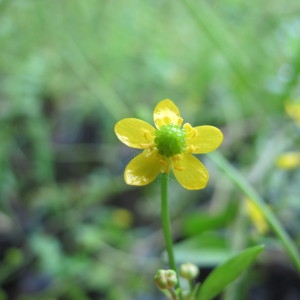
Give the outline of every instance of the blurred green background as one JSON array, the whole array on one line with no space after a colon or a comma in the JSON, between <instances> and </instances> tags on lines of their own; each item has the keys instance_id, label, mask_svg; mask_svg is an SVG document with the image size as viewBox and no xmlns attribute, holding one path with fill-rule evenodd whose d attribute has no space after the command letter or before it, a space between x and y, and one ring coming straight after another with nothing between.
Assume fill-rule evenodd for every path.
<instances>
[{"instance_id":1,"label":"blurred green background","mask_svg":"<svg viewBox=\"0 0 300 300\"><path fill-rule=\"evenodd\" d=\"M180 108L183 118L193 125L209 124L219 127L225 135L224 143L219 150L253 185L278 217L297 245L300 246L299 168L283 170L275 166L276 158L284 151L299 151L299 126L285 112L286 101L300 102L299 74L300 70L300 3L295 0L255 1L231 0L200 1L188 0L175 1L155 0L138 1L110 0L1 0L0 5L0 225L0 299L69 299L148 300L161 298L152 281L156 269L167 266L161 255L164 248L160 225L159 179L147 187L139 188L126 186L122 175L124 167L137 152L122 145L115 136L113 128L118 119L136 117L152 122L153 107L162 99L169 98ZM211 175L208 187L202 191L185 191L173 178L171 182L171 209L174 237L178 243L177 256L181 262L194 261L203 270L201 277L231 252L262 241L268 248L255 268L243 278L242 284L225 293L223 299L288 300L300 299L299 277L272 232L257 232L244 205L244 197L207 157L201 157Z\"/></svg>"}]
</instances>

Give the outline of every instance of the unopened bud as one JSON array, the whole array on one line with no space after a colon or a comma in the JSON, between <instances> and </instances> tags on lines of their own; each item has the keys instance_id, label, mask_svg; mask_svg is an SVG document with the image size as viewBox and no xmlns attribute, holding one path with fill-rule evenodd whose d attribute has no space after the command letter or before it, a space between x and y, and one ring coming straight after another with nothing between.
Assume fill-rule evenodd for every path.
<instances>
[{"instance_id":1,"label":"unopened bud","mask_svg":"<svg viewBox=\"0 0 300 300\"><path fill-rule=\"evenodd\" d=\"M188 280L192 280L192 279L196 278L199 273L199 270L197 266L191 263L185 263L180 266L180 275L184 278Z\"/></svg>"},{"instance_id":2,"label":"unopened bud","mask_svg":"<svg viewBox=\"0 0 300 300\"><path fill-rule=\"evenodd\" d=\"M174 270L165 270L161 269L159 270L158 270L154 277L154 280L156 284L158 287L159 288L163 290L166 289L168 290L176 286L178 281L176 273Z\"/></svg>"}]
</instances>

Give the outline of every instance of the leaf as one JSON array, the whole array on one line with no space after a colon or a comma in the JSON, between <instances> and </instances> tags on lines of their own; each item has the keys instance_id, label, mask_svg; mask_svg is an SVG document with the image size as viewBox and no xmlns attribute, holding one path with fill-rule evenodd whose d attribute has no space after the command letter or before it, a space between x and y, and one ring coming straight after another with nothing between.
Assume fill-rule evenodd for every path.
<instances>
[{"instance_id":1,"label":"leaf","mask_svg":"<svg viewBox=\"0 0 300 300\"><path fill-rule=\"evenodd\" d=\"M208 300L212 299L222 291L226 286L237 278L244 270L248 268L257 256L259 254L263 251L264 247L262 244L258 246L252 247L242 251L235 256L214 269L206 279L202 285L200 291L198 295L197 300Z\"/></svg>"},{"instance_id":2,"label":"leaf","mask_svg":"<svg viewBox=\"0 0 300 300\"><path fill-rule=\"evenodd\" d=\"M237 213L238 206L238 202L230 201L229 203L223 211L219 213L209 214L206 212L198 212L190 213L183 223L183 230L185 235L190 236L197 235L204 232L211 230L216 230L214 229L225 227L229 224L234 220Z\"/></svg>"},{"instance_id":3,"label":"leaf","mask_svg":"<svg viewBox=\"0 0 300 300\"><path fill-rule=\"evenodd\" d=\"M228 244L225 238L221 235L214 232L206 232L200 234L196 236L191 237L184 240L175 244L174 249L177 262L183 263L188 261L196 264L202 267L214 267L219 264L223 262L229 258L234 254L229 248Z\"/></svg>"}]
</instances>

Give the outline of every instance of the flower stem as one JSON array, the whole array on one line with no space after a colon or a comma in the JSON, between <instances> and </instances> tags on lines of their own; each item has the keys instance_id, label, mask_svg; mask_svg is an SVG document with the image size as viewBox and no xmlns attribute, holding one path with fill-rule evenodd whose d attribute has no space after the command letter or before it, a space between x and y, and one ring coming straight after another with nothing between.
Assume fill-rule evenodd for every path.
<instances>
[{"instance_id":1,"label":"flower stem","mask_svg":"<svg viewBox=\"0 0 300 300\"><path fill-rule=\"evenodd\" d=\"M177 300L178 299L176 294L174 290L172 289L170 290L169 290L171 298L171 300Z\"/></svg>"},{"instance_id":2,"label":"flower stem","mask_svg":"<svg viewBox=\"0 0 300 300\"><path fill-rule=\"evenodd\" d=\"M169 212L168 193L168 184L169 174L167 173L162 173L161 182L161 210L162 224L165 242L166 249L170 268L176 272L177 273L173 246L171 228ZM177 288L180 288L179 282L178 280ZM181 295L180 298L181 300Z\"/></svg>"}]
</instances>

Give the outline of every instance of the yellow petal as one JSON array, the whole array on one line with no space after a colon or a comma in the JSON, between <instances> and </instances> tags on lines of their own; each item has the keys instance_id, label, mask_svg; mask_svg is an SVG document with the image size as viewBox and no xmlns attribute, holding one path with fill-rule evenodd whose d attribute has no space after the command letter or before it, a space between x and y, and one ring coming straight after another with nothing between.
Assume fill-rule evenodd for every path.
<instances>
[{"instance_id":1,"label":"yellow petal","mask_svg":"<svg viewBox=\"0 0 300 300\"><path fill-rule=\"evenodd\" d=\"M285 105L285 109L288 115L297 122L299 123L300 121L300 103L294 102L287 102Z\"/></svg>"},{"instance_id":2,"label":"yellow petal","mask_svg":"<svg viewBox=\"0 0 300 300\"><path fill-rule=\"evenodd\" d=\"M205 126L192 127L188 124L184 124L184 128L186 129L187 135L187 139L186 141L187 147L192 153L199 154L207 153L213 151L221 145L223 138L223 134L217 127L205 125Z\"/></svg>"},{"instance_id":3,"label":"yellow petal","mask_svg":"<svg viewBox=\"0 0 300 300\"><path fill-rule=\"evenodd\" d=\"M189 190L194 190L203 189L206 185L208 181L209 176L208 172L203 164L195 157L189 154L176 155L178 156L173 157L173 171L176 178L181 185L185 188Z\"/></svg>"},{"instance_id":4,"label":"yellow petal","mask_svg":"<svg viewBox=\"0 0 300 300\"><path fill-rule=\"evenodd\" d=\"M248 199L246 199L246 209L255 226L259 233L264 234L268 232L268 225L263 214L258 206L252 200Z\"/></svg>"},{"instance_id":5,"label":"yellow petal","mask_svg":"<svg viewBox=\"0 0 300 300\"><path fill-rule=\"evenodd\" d=\"M114 130L119 140L128 146L133 148L144 149L150 146L153 142L155 135L155 128L148 123L139 119L131 118L123 119L116 123Z\"/></svg>"},{"instance_id":6,"label":"yellow petal","mask_svg":"<svg viewBox=\"0 0 300 300\"><path fill-rule=\"evenodd\" d=\"M180 116L180 112L178 108L171 100L167 99L160 101L155 108L153 114L154 122L157 128L160 128L161 126L171 124L181 126L183 120Z\"/></svg>"},{"instance_id":7,"label":"yellow petal","mask_svg":"<svg viewBox=\"0 0 300 300\"><path fill-rule=\"evenodd\" d=\"M145 149L142 153L138 155L129 162L125 169L124 176L125 182L130 185L141 186L148 184L154 180L159 173L161 169L160 157L156 150Z\"/></svg>"},{"instance_id":8,"label":"yellow petal","mask_svg":"<svg viewBox=\"0 0 300 300\"><path fill-rule=\"evenodd\" d=\"M288 170L288 169L292 169L296 168L300 166L300 152L288 152L281 155L277 158L276 163L277 167Z\"/></svg>"}]
</instances>

